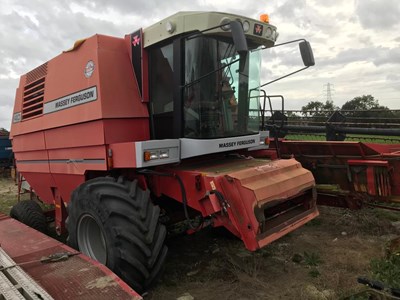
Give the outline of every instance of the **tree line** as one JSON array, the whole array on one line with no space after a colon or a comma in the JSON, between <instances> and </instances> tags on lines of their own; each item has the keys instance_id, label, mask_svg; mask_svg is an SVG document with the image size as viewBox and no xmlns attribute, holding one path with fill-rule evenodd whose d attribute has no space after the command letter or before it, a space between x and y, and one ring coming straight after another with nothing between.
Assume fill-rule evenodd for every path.
<instances>
[{"instance_id":1,"label":"tree line","mask_svg":"<svg viewBox=\"0 0 400 300\"><path fill-rule=\"evenodd\" d=\"M385 106L380 105L378 100L371 95L362 95L364 96L359 96L352 99L343 104L341 108L335 105L333 101L327 100L325 103L320 101L311 101L307 104L301 108L301 114L305 117L329 117L333 112L338 111L344 116L352 118L362 118L374 120L378 118L400 118L400 111L394 111Z\"/></svg>"},{"instance_id":2,"label":"tree line","mask_svg":"<svg viewBox=\"0 0 400 300\"><path fill-rule=\"evenodd\" d=\"M9 132L5 129L0 127L0 136L8 136L9 134Z\"/></svg>"}]
</instances>

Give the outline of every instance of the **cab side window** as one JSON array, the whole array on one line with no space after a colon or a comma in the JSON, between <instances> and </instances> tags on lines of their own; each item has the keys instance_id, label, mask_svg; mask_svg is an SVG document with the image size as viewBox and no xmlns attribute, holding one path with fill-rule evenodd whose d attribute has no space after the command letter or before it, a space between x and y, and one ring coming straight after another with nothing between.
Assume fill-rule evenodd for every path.
<instances>
[{"instance_id":1,"label":"cab side window","mask_svg":"<svg viewBox=\"0 0 400 300\"><path fill-rule=\"evenodd\" d=\"M155 48L150 51L150 109L153 121L153 138L156 139L171 138L173 135L173 128L171 125L173 121L173 107L174 109L173 100L173 49L172 44L169 44L160 48Z\"/></svg>"}]
</instances>

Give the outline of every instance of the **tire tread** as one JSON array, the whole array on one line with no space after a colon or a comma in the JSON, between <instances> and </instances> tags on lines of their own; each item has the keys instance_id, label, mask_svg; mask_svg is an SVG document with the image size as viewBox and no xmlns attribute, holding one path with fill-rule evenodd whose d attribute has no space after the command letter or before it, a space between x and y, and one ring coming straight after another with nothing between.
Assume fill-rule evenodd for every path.
<instances>
[{"instance_id":1,"label":"tire tread","mask_svg":"<svg viewBox=\"0 0 400 300\"><path fill-rule=\"evenodd\" d=\"M164 244L166 236L166 227L159 223L160 209L151 202L149 190L143 190L139 187L137 180L129 181L121 176L117 178L107 177L95 178L84 183L74 190L68 209L69 214L66 223L69 232L68 243L74 248L78 249L76 230L80 215L89 212L97 215L109 239L107 243L109 247L108 253L112 253L113 257L111 262L106 265L136 290L141 293L152 286L159 276L167 253L167 248Z\"/></svg>"}]
</instances>

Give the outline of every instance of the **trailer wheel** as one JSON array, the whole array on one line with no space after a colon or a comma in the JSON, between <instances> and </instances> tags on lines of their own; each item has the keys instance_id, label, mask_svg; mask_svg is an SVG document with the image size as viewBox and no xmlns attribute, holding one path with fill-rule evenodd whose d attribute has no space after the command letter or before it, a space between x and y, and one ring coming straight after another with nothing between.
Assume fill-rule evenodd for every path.
<instances>
[{"instance_id":1,"label":"trailer wheel","mask_svg":"<svg viewBox=\"0 0 400 300\"><path fill-rule=\"evenodd\" d=\"M10 212L10 216L15 219L19 221L32 228L44 233L47 231L47 223L46 218L39 204L32 200L24 200L19 202L13 206Z\"/></svg>"},{"instance_id":2,"label":"trailer wheel","mask_svg":"<svg viewBox=\"0 0 400 300\"><path fill-rule=\"evenodd\" d=\"M148 190L144 191L137 185L137 181L127 181L122 178L101 177L87 181L77 188L72 194L71 201L68 206L69 215L66 221L69 234L68 243L74 248L104 264L112 270L138 292L143 292L155 282L163 267L167 252L167 248L164 244L166 233L166 227L159 223L160 208L152 204Z\"/></svg>"}]
</instances>

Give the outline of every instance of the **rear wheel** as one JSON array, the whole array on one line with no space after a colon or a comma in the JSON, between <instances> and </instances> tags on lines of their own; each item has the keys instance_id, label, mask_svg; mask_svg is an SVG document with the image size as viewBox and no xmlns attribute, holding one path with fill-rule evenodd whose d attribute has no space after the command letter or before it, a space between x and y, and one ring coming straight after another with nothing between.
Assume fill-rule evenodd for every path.
<instances>
[{"instance_id":1,"label":"rear wheel","mask_svg":"<svg viewBox=\"0 0 400 300\"><path fill-rule=\"evenodd\" d=\"M138 292L142 292L152 285L160 273L167 253L167 247L163 245L167 232L165 226L159 223L160 208L150 202L149 191L144 191L137 185L137 181L130 182L125 180L121 177L117 179L109 177L103 177L86 181L73 192L68 208L67 228L69 233L68 242L71 246L79 250L94 259L106 265Z\"/></svg>"},{"instance_id":2,"label":"rear wheel","mask_svg":"<svg viewBox=\"0 0 400 300\"><path fill-rule=\"evenodd\" d=\"M10 212L10 216L15 219L27 225L28 226L41 232L47 232L47 223L46 218L39 204L32 200L24 200L19 202L13 206Z\"/></svg>"}]
</instances>

